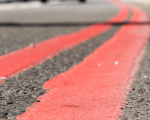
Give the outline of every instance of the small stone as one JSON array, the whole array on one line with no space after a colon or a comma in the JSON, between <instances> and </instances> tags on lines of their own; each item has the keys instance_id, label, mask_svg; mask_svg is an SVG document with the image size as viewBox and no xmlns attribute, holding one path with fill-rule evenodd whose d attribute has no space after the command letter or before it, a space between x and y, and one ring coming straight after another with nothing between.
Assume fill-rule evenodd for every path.
<instances>
[{"instance_id":1,"label":"small stone","mask_svg":"<svg viewBox=\"0 0 150 120\"><path fill-rule=\"evenodd\" d=\"M120 63L117 61L116 60L114 64L117 65Z\"/></svg>"},{"instance_id":2,"label":"small stone","mask_svg":"<svg viewBox=\"0 0 150 120\"><path fill-rule=\"evenodd\" d=\"M100 62L99 64L98 62L98 66L101 66Z\"/></svg>"},{"instance_id":3,"label":"small stone","mask_svg":"<svg viewBox=\"0 0 150 120\"><path fill-rule=\"evenodd\" d=\"M144 77L145 78L147 78L146 74Z\"/></svg>"},{"instance_id":4,"label":"small stone","mask_svg":"<svg viewBox=\"0 0 150 120\"><path fill-rule=\"evenodd\" d=\"M0 79L2 80L6 80L6 77L1 77Z\"/></svg>"},{"instance_id":5,"label":"small stone","mask_svg":"<svg viewBox=\"0 0 150 120\"><path fill-rule=\"evenodd\" d=\"M30 43L30 47L34 47L34 44L32 43Z\"/></svg>"}]
</instances>

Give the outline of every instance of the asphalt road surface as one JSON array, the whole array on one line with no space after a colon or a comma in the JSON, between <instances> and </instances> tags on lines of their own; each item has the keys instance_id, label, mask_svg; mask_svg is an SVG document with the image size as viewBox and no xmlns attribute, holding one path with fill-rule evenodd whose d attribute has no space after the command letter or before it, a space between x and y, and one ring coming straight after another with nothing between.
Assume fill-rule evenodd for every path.
<instances>
[{"instance_id":1,"label":"asphalt road surface","mask_svg":"<svg viewBox=\"0 0 150 120\"><path fill-rule=\"evenodd\" d=\"M0 9L0 55L6 54L16 50L47 39L64 34L68 34L74 32L92 24L99 22L103 22L111 18L119 12L119 8L105 1L101 0L100 1L96 0L91 1L90 0L86 3L82 4L76 1L62 1L54 2L42 5L38 2L20 3L2 4L1 6L6 6ZM3 83L0 88L1 99L0 104L0 119L3 120L7 119L12 120L16 118L16 116L21 114L26 111L27 107L31 106L35 102L37 102L37 98L47 92L42 87L46 81L63 72L66 72L67 70L80 62L87 56L91 53L98 47L112 36L118 30L120 26L115 26L107 32L89 40L52 58L34 68L28 70L14 77L10 78ZM22 7L12 7L13 6L19 6L21 3ZM6 9L10 7L11 6L11 9ZM26 5L30 5L25 8Z\"/></svg>"},{"instance_id":2,"label":"asphalt road surface","mask_svg":"<svg viewBox=\"0 0 150 120\"><path fill-rule=\"evenodd\" d=\"M77 1L52 1L46 4L42 4L37 1L33 1L26 3L20 3L0 4L0 55L4 55L25 47L45 40L57 36L64 34L69 34L95 23L103 22L111 18L117 14L121 10L116 6L103 0L89 0L84 4L82 4ZM97 48L110 38L120 29L121 25L114 25L111 29L106 32L99 35L68 50L67 50L37 66L17 75L13 77L8 78L0 87L0 120L14 120L17 116L27 111L27 107L32 106L36 102L41 102L37 98L47 92L43 87L44 83L61 73L68 71L72 67L82 61ZM148 46L146 54L141 64L141 67L136 77L137 79L134 83L132 87L132 91L129 93L127 101L128 101L128 105L123 109L124 115L120 117L124 120L148 120L150 117L150 108L149 110L150 100L149 81L150 77L149 66L149 61L150 45L148 42ZM142 6L142 7L146 12L149 9ZM145 79L144 76L148 76ZM130 11L130 15L132 14Z\"/></svg>"},{"instance_id":3,"label":"asphalt road surface","mask_svg":"<svg viewBox=\"0 0 150 120\"><path fill-rule=\"evenodd\" d=\"M136 79L131 87L131 91L130 91L128 96L126 100L127 103L124 105L126 106L123 110L124 115L122 116L121 117L122 120L149 120L150 118L150 84L150 50L150 41L148 41L146 52L144 57L140 65L140 68L136 75ZM149 4L145 5L144 4L132 3L132 4L145 11L150 21L150 13L149 8L150 10L150 6ZM146 24L148 25L150 24L149 21L147 22L142 24Z\"/></svg>"},{"instance_id":4,"label":"asphalt road surface","mask_svg":"<svg viewBox=\"0 0 150 120\"><path fill-rule=\"evenodd\" d=\"M51 38L58 35L71 33L85 27L97 22L102 22L112 17L119 12L119 8L112 5L106 2L102 1L90 1L85 4L81 4L76 1L71 1L73 2L61 2L57 4L53 5L49 5L49 4L42 5L38 8L34 8L33 6L34 6L33 2L25 4L26 6L31 4L30 8L22 9L16 8L8 10L3 9L0 13L0 28L1 26L0 33L0 37L2 44L0 44L0 55L2 55L21 48L30 45L32 42L33 44L46 39ZM18 4L12 3L11 6L20 6ZM17 23L17 25L14 24ZM36 6L36 1L35 4ZM13 25L8 25L11 24Z\"/></svg>"}]
</instances>

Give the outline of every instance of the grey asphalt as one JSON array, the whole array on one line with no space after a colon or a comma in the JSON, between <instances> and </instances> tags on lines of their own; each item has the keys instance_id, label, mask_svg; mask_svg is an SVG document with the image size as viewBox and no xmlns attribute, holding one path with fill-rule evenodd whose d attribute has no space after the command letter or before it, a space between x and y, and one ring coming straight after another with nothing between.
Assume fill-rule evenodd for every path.
<instances>
[{"instance_id":1,"label":"grey asphalt","mask_svg":"<svg viewBox=\"0 0 150 120\"><path fill-rule=\"evenodd\" d=\"M144 57L140 64L140 68L136 75L136 79L131 87L131 89L128 96L127 97L124 109L122 109L124 115L120 117L123 120L150 120L150 41L148 41L147 46L146 52ZM149 21L147 23L143 23L149 25L150 23L150 13L149 8L150 10L150 5L147 4L146 6L142 4L140 4L132 3L135 5L139 8L143 10L147 15L149 17Z\"/></svg>"},{"instance_id":2,"label":"grey asphalt","mask_svg":"<svg viewBox=\"0 0 150 120\"><path fill-rule=\"evenodd\" d=\"M44 84L46 82L59 74L67 71L72 67L80 62L91 53L98 47L111 37L113 36L115 32L117 32L120 27L121 26L115 26L115 27L107 32L89 40L77 46L58 55L48 60L42 64L38 66L16 76L11 78L9 78L2 84L0 88L1 94L0 110L2 118L13 119L18 115L21 114L26 111L27 107L31 106L34 102L39 102L41 101L37 101L37 98L47 92L42 87Z\"/></svg>"},{"instance_id":3,"label":"grey asphalt","mask_svg":"<svg viewBox=\"0 0 150 120\"><path fill-rule=\"evenodd\" d=\"M37 8L20 9L8 10L0 11L0 55L3 55L15 50L20 49L29 45L32 43L33 44L62 34L68 34L81 29L94 23L98 22L102 22L112 17L118 13L119 12L119 8L112 5L107 2L101 1L96 1L98 0L94 1L90 1L85 4L81 4L75 1L71 2L60 2L59 4L51 6L47 5L42 5L41 7ZM65 11L62 9L65 8ZM15 24L13 23L17 23L17 25Z\"/></svg>"},{"instance_id":4,"label":"grey asphalt","mask_svg":"<svg viewBox=\"0 0 150 120\"><path fill-rule=\"evenodd\" d=\"M103 22L117 14L119 12L119 8L112 5L108 3L103 1L99 1L95 0L96 1L90 1L85 4L81 4L75 1L69 2L71 1L65 1L53 6L45 5L39 8L32 8L24 10L16 10L0 11L0 55L3 55L24 47L30 45L30 43L36 43L52 37L57 36L63 34L68 34L74 32L92 24L98 22ZM81 44L54 57L40 65L16 76L8 79L0 87L0 120L13 120L16 116L21 114L26 111L27 107L31 106L35 102L40 102L36 99L47 91L42 88L42 87L45 82L51 79L55 76L61 73L66 71L83 60L87 56L91 53L104 42L110 38L118 30L120 26L115 26L114 28L103 34L91 39L88 41ZM16 25L9 23L19 23Z\"/></svg>"},{"instance_id":5,"label":"grey asphalt","mask_svg":"<svg viewBox=\"0 0 150 120\"><path fill-rule=\"evenodd\" d=\"M36 43L52 37L57 36L63 34L68 34L76 31L81 29L94 23L101 22L105 21L115 15L119 12L119 7L114 6L107 2L102 0L91 0L84 4L81 4L75 1L65 1L58 4L52 5L42 5L42 7L36 8L20 9L8 10L0 11L0 55L4 55L13 51L27 46L32 43ZM21 114L27 110L27 107L31 106L35 102L41 102L36 100L37 98L47 92L42 87L45 82L51 79L61 73L65 72L72 67L82 61L98 47L114 35L119 29L121 25L115 25L112 29L91 39L64 52L56 56L37 66L15 76L7 79L4 83L0 85L0 120L15 120L16 116Z\"/></svg>"}]
</instances>

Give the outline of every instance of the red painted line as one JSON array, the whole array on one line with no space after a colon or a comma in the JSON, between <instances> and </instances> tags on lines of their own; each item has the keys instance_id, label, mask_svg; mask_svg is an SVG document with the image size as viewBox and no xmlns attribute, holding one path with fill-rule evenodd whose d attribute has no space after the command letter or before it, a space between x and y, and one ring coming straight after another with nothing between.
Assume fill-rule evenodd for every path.
<instances>
[{"instance_id":1,"label":"red painted line","mask_svg":"<svg viewBox=\"0 0 150 120\"><path fill-rule=\"evenodd\" d=\"M53 55L57 54L65 49L72 47L82 42L86 41L91 38L97 36L97 35L106 31L112 27L111 25L94 24L79 31L69 35L64 35L50 39L47 40L43 42L41 42L37 44L33 47L27 47L25 48L11 53L0 57L0 76L7 77L25 68L30 67L30 65L34 64L38 61L48 56L52 57ZM114 17L107 22L121 21L122 22L126 20L129 14L128 10L120 4L118 2L118 6L122 7L120 12ZM0 82L4 82L2 81L0 81Z\"/></svg>"},{"instance_id":2,"label":"red painted line","mask_svg":"<svg viewBox=\"0 0 150 120\"><path fill-rule=\"evenodd\" d=\"M127 94L128 96L130 89L131 91L131 85L132 85L134 80L136 80L135 76L140 66L140 63L145 53L146 45L147 44L145 44L142 49L141 49L139 53L135 59L135 60L133 64L129 77L126 87L125 91L122 92L122 98L120 99L120 103L118 104L118 108L120 111L120 108L124 108L125 106L125 104L123 104L128 102L124 101L127 99ZM121 110L119 114L118 112L118 116L120 116L124 115L123 111Z\"/></svg>"},{"instance_id":3,"label":"red painted line","mask_svg":"<svg viewBox=\"0 0 150 120\"><path fill-rule=\"evenodd\" d=\"M89 56L82 62L71 69L65 73L61 74L49 81L44 85L44 89L50 89L48 93L38 98L41 102L33 104L35 105L27 109L31 109L18 117L18 119L33 120L109 120L113 120L117 119L119 114L122 101L129 79L131 71L132 71L136 61L135 60L140 51L146 43L148 39L149 33L149 25L126 25L121 28L119 32L115 34L112 38L97 49L94 53ZM144 20L148 21L146 15L141 11L131 6L130 7L133 11L133 15L131 21L141 22ZM115 61L119 61L119 64L115 65ZM136 71L138 70L135 68L133 69ZM101 64L101 66L98 65Z\"/></svg>"}]
</instances>

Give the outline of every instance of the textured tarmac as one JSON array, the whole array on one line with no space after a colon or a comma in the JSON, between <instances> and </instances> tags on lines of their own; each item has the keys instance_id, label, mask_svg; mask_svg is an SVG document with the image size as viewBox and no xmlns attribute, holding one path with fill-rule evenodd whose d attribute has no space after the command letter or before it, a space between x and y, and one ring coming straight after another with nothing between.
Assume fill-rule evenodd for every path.
<instances>
[{"instance_id":1,"label":"textured tarmac","mask_svg":"<svg viewBox=\"0 0 150 120\"><path fill-rule=\"evenodd\" d=\"M129 93L127 100L126 99L127 103L124 105L126 106L123 110L124 115L120 118L122 118L122 120L149 120L150 118L150 42L149 40L147 47L146 53L144 59L142 60L140 68L136 76L136 79L133 84Z\"/></svg>"},{"instance_id":2,"label":"textured tarmac","mask_svg":"<svg viewBox=\"0 0 150 120\"><path fill-rule=\"evenodd\" d=\"M65 72L70 68L82 61L87 56L91 53L98 47L111 37L112 37L115 32L119 30L119 26L115 26L114 28L94 38L90 39L90 40L79 45L56 56L47 61L40 65L27 71L16 76L11 78L9 78L1 85L0 89L1 93L0 110L0 116L3 120L8 119L14 119L16 116L21 114L26 111L26 108L30 106L35 102L39 102L41 101L37 101L37 98L47 92L42 87L45 82L51 79L55 76L61 73Z\"/></svg>"},{"instance_id":3,"label":"textured tarmac","mask_svg":"<svg viewBox=\"0 0 150 120\"><path fill-rule=\"evenodd\" d=\"M59 35L72 33L81 29L87 26L88 25L83 25L77 26L73 25L71 26L67 26L63 25L65 26L32 26L34 27L26 26L21 27L13 26L6 26L0 27L0 55L3 55L11 52L25 47L31 45L29 44L34 44L53 37L59 36Z\"/></svg>"},{"instance_id":4,"label":"textured tarmac","mask_svg":"<svg viewBox=\"0 0 150 120\"><path fill-rule=\"evenodd\" d=\"M131 87L131 90L130 90L126 100L124 101L128 103L124 103L125 107L126 108L122 109L124 115L122 116L121 117L122 120L150 120L150 41L148 41L146 52L144 57L142 61L141 60L140 68L136 75L136 79ZM140 8L144 10L147 14L150 20L150 10L149 12L150 5L148 8L148 6L146 7L142 5L142 6L138 4L134 4L136 5ZM143 23L149 25L149 21L148 23Z\"/></svg>"},{"instance_id":5,"label":"textured tarmac","mask_svg":"<svg viewBox=\"0 0 150 120\"><path fill-rule=\"evenodd\" d=\"M7 79L4 83L0 85L0 120L15 120L16 116L21 114L26 111L27 107L31 106L35 102L41 102L36 99L47 91L42 88L44 83L49 80L61 73L65 72L69 69L83 60L87 56L93 52L93 51L107 40L113 36L114 33L118 31L120 27L119 25L115 25L112 29L102 34L83 43L52 58L48 60L42 64L37 66L17 75L17 76ZM96 14L88 13L89 7L87 7L86 11L80 13L87 13L86 18L82 17L82 14L78 15L72 17L71 21L68 25L63 22L68 20L70 19L62 16L59 20L56 16L52 21L56 19L57 23L53 23L55 21L47 22L51 17L47 18L44 22L44 16L48 17L48 12L39 19L35 20L35 25L34 20L31 14L37 11L32 11L29 17L31 17L31 23L30 20L21 18L21 17L16 20L13 16L20 14L18 10L14 15L8 16L15 11L8 12L8 11L4 12L2 16L7 15L0 20L2 24L0 24L0 55L6 54L18 49L28 46L32 43L34 44L43 40L57 36L62 34L66 34L74 32L83 28L96 21L99 22L104 21L112 17L118 13L118 8L110 11L106 10L107 7L101 11L100 9L93 9L98 12L92 12ZM19 25L11 24L4 24L3 20L9 22L12 19L13 22L16 22L24 20L23 22L18 24ZM24 11L25 15L31 11ZM92 7L96 7L95 2ZM49 8L44 9L43 13ZM78 18L78 22L74 22L77 20ZM9 21L8 20L9 16L10 17ZM39 16L36 17L39 18ZM37 12L38 14L38 9Z\"/></svg>"},{"instance_id":6,"label":"textured tarmac","mask_svg":"<svg viewBox=\"0 0 150 120\"><path fill-rule=\"evenodd\" d=\"M98 22L102 22L109 19L115 15L119 12L118 8L113 6L113 10L111 11L104 7L104 8L99 7L99 9L92 9L93 12L87 12L92 8L98 8L98 3L96 6L95 4L90 7L90 5L84 6L84 10L80 5L79 10L75 10L78 5L72 6L70 6L71 11L69 13L69 8L65 13L57 8L56 7L56 12L53 10L51 10L52 8L48 8L33 9L17 11L17 10L0 12L1 15L0 20L0 55L3 55L12 52L12 51L20 49L30 45L30 44L34 44L41 41L54 37L64 34L69 34L79 30L85 27ZM83 9L81 13L79 12L82 8ZM62 5L57 6L61 8ZM71 17L73 13L75 16ZM57 12L58 12L60 13L58 15ZM112 6L107 6L110 7ZM53 8L54 9L54 5Z\"/></svg>"}]
</instances>

